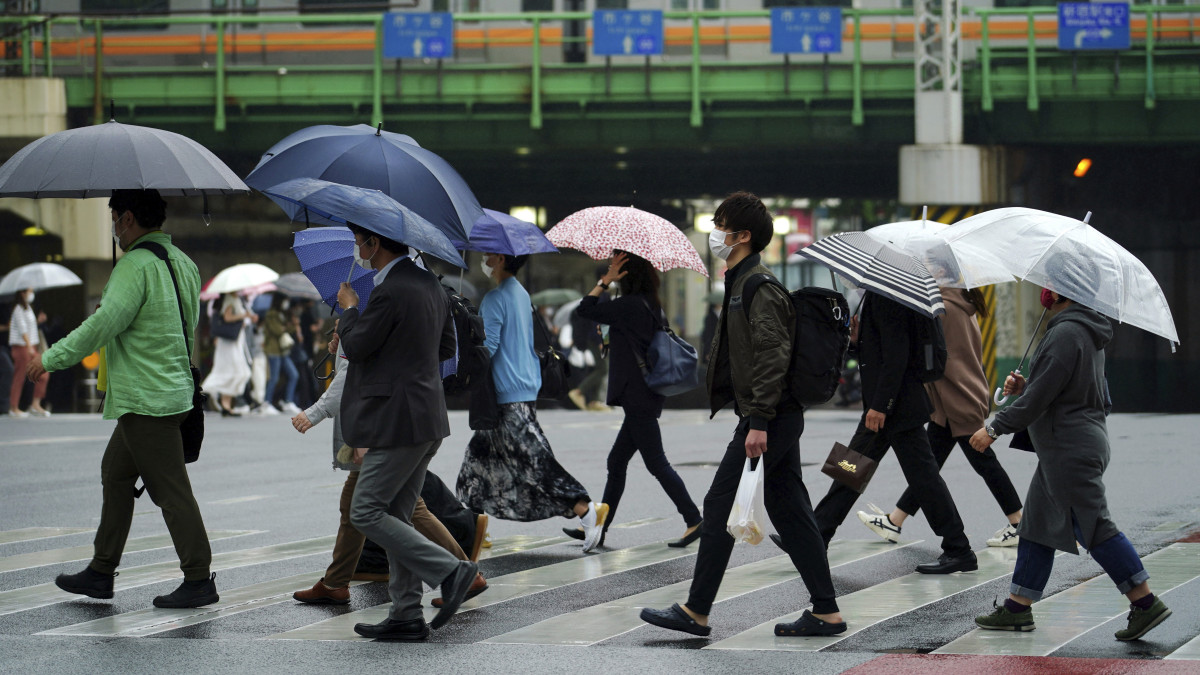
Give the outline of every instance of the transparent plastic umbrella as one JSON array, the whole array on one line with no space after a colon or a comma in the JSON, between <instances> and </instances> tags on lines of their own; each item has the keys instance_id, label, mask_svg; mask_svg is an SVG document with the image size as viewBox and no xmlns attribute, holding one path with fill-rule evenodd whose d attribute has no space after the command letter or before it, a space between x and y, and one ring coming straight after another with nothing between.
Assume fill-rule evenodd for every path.
<instances>
[{"instance_id":1,"label":"transparent plastic umbrella","mask_svg":"<svg viewBox=\"0 0 1200 675\"><path fill-rule=\"evenodd\" d=\"M31 263L12 270L0 280L0 295L8 295L27 288L35 290L40 290L78 285L82 284L82 279L64 266L52 263Z\"/></svg>"},{"instance_id":2,"label":"transparent plastic umbrella","mask_svg":"<svg viewBox=\"0 0 1200 675\"><path fill-rule=\"evenodd\" d=\"M889 243L916 256L924 262L939 287L972 288L999 283L1014 282L1014 277L1000 259L985 249L981 249L965 244L958 250L950 246L944 236L953 228L937 221L917 220L897 222L881 225L866 230L867 234L876 240Z\"/></svg>"}]
</instances>

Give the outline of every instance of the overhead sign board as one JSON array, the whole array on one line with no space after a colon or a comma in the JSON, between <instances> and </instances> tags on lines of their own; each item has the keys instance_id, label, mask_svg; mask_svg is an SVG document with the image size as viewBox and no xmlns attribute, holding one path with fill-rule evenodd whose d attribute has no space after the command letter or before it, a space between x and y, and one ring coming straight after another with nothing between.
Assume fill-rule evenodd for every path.
<instances>
[{"instance_id":1,"label":"overhead sign board","mask_svg":"<svg viewBox=\"0 0 1200 675\"><path fill-rule=\"evenodd\" d=\"M774 7L771 13L771 53L840 53L842 49L842 25L841 9L837 7Z\"/></svg>"},{"instance_id":2,"label":"overhead sign board","mask_svg":"<svg viewBox=\"0 0 1200 675\"><path fill-rule=\"evenodd\" d=\"M1130 36L1129 5L1125 3L1087 2L1058 3L1058 49L1063 50L1125 50L1130 48Z\"/></svg>"},{"instance_id":3,"label":"overhead sign board","mask_svg":"<svg viewBox=\"0 0 1200 675\"><path fill-rule=\"evenodd\" d=\"M661 54L663 50L663 18L661 10L598 10L593 13L593 54L603 56L615 56L619 55L644 56Z\"/></svg>"},{"instance_id":4,"label":"overhead sign board","mask_svg":"<svg viewBox=\"0 0 1200 675\"><path fill-rule=\"evenodd\" d=\"M383 54L385 58L450 58L453 54L453 22L451 13L390 12L384 14Z\"/></svg>"}]
</instances>

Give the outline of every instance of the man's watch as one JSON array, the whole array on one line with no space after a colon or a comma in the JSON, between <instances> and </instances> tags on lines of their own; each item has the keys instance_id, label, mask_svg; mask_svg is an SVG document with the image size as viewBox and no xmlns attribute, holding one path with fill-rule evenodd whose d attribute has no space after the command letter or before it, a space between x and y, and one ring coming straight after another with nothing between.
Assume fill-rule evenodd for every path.
<instances>
[{"instance_id":1,"label":"man's watch","mask_svg":"<svg viewBox=\"0 0 1200 675\"><path fill-rule=\"evenodd\" d=\"M988 436L994 440L998 439L1000 434L996 431L992 425L985 425L984 429Z\"/></svg>"},{"instance_id":2,"label":"man's watch","mask_svg":"<svg viewBox=\"0 0 1200 675\"><path fill-rule=\"evenodd\" d=\"M601 279L602 280L598 280L596 285L604 290L608 290L610 284L606 283Z\"/></svg>"}]
</instances>

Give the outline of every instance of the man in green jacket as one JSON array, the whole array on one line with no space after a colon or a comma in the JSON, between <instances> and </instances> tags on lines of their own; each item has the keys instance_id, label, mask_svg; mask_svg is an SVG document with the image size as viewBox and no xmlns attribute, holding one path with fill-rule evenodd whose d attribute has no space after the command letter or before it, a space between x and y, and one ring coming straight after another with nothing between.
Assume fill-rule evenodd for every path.
<instances>
[{"instance_id":1,"label":"man in green jacket","mask_svg":"<svg viewBox=\"0 0 1200 675\"><path fill-rule=\"evenodd\" d=\"M196 265L161 232L166 205L156 190L113 190L110 202L113 239L126 253L114 267L96 313L29 365L27 375L32 379L44 372L67 369L104 346L107 378L103 418L118 421L101 462L103 505L91 563L81 573L57 576L56 585L65 591L97 598L113 598L113 580L129 532L137 494L135 484L140 476L153 502L161 508L184 573L184 582L172 593L154 598L155 607L197 607L218 602L214 575L210 575L211 552L202 518L186 472L180 426L192 408L193 385L188 347L198 318L200 279ZM187 327L181 326L181 315L170 270L152 251L134 248L142 242L155 242L165 249L177 279Z\"/></svg>"},{"instance_id":2,"label":"man in green jacket","mask_svg":"<svg viewBox=\"0 0 1200 675\"><path fill-rule=\"evenodd\" d=\"M712 347L707 379L712 415L732 402L739 421L704 501L702 531L694 575L687 602L663 610L644 608L640 615L643 621L657 626L701 636L709 636L708 618L735 543L726 528L747 458L763 465L765 506L770 519L788 545L788 552L809 592L813 607L794 622L776 624L776 636L825 636L843 633L847 628L839 612L824 546L801 475L799 440L804 425L803 408L787 390L795 323L793 303L778 283L764 283L758 289L747 312L743 305L743 287L753 274L772 274L761 262L759 254L773 238L773 219L765 206L754 194L739 192L729 196L716 210L709 246L715 256L726 261L725 296Z\"/></svg>"}]
</instances>

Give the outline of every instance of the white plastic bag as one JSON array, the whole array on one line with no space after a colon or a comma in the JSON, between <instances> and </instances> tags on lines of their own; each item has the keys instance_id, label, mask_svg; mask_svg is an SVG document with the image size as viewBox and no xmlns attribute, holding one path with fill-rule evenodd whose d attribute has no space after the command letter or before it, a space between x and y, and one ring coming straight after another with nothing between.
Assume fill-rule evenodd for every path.
<instances>
[{"instance_id":1,"label":"white plastic bag","mask_svg":"<svg viewBox=\"0 0 1200 675\"><path fill-rule=\"evenodd\" d=\"M751 459L747 457L734 503L727 522L727 531L737 541L745 541L755 546L764 539L766 513L763 495L763 461L761 457L756 468L751 470Z\"/></svg>"}]
</instances>

